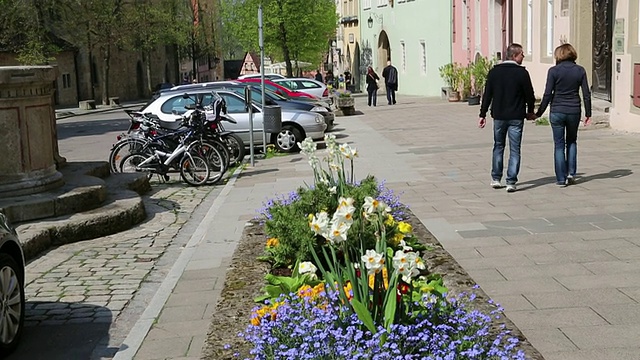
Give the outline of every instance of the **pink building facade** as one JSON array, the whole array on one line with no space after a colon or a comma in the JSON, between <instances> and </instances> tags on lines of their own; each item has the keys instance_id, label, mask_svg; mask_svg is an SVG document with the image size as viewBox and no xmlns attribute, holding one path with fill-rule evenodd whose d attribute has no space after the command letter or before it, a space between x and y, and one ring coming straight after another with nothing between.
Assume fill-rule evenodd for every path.
<instances>
[{"instance_id":1,"label":"pink building facade","mask_svg":"<svg viewBox=\"0 0 640 360\"><path fill-rule=\"evenodd\" d=\"M508 5L509 1L505 0L452 0L452 22L453 40L452 47L453 61L465 65L473 61L479 56L490 58L497 56L501 58L509 42L509 30L510 26Z\"/></svg>"}]
</instances>

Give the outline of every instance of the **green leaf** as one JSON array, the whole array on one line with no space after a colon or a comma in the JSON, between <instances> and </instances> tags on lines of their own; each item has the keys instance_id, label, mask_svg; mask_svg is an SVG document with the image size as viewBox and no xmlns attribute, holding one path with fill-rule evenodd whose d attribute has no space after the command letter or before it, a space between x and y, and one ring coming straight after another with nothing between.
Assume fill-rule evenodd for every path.
<instances>
[{"instance_id":1,"label":"green leaf","mask_svg":"<svg viewBox=\"0 0 640 360\"><path fill-rule=\"evenodd\" d=\"M351 299L351 304L358 317L372 334L375 334L376 330L373 320L370 313L365 305L355 299Z\"/></svg>"},{"instance_id":2,"label":"green leaf","mask_svg":"<svg viewBox=\"0 0 640 360\"><path fill-rule=\"evenodd\" d=\"M387 298L385 302L384 319L384 326L387 331L390 331L391 326L394 322L396 313L397 302L397 298L395 294L396 288L394 288L392 293ZM390 289L391 291L391 286Z\"/></svg>"}]
</instances>

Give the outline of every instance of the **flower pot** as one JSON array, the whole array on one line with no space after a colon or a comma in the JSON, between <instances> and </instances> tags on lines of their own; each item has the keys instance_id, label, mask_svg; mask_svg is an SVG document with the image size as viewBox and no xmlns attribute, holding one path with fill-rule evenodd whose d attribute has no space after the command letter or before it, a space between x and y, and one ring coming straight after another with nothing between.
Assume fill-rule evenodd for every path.
<instances>
[{"instance_id":1,"label":"flower pot","mask_svg":"<svg viewBox=\"0 0 640 360\"><path fill-rule=\"evenodd\" d=\"M468 104L469 105L480 105L480 95L472 95L467 98Z\"/></svg>"},{"instance_id":2,"label":"flower pot","mask_svg":"<svg viewBox=\"0 0 640 360\"><path fill-rule=\"evenodd\" d=\"M354 107L354 98L352 97L338 97L337 100L337 107L341 108L346 107Z\"/></svg>"},{"instance_id":3,"label":"flower pot","mask_svg":"<svg viewBox=\"0 0 640 360\"><path fill-rule=\"evenodd\" d=\"M450 93L449 91L449 96L448 101L451 102L456 102L460 101L460 93L457 91L451 91Z\"/></svg>"}]
</instances>

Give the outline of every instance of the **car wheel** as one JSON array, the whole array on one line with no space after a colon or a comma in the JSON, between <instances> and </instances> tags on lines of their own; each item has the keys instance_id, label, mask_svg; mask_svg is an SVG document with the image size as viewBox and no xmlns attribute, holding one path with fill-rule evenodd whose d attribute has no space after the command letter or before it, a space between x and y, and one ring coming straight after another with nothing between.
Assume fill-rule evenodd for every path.
<instances>
[{"instance_id":1,"label":"car wheel","mask_svg":"<svg viewBox=\"0 0 640 360\"><path fill-rule=\"evenodd\" d=\"M297 143L303 141L301 133L298 129L291 125L284 125L279 133L274 134L273 142L277 150L281 152L293 152L298 150Z\"/></svg>"},{"instance_id":2,"label":"car wheel","mask_svg":"<svg viewBox=\"0 0 640 360\"><path fill-rule=\"evenodd\" d=\"M25 312L24 284L20 274L23 272L13 258L6 254L0 254L0 354L5 355L14 350L17 345L23 329Z\"/></svg>"}]
</instances>

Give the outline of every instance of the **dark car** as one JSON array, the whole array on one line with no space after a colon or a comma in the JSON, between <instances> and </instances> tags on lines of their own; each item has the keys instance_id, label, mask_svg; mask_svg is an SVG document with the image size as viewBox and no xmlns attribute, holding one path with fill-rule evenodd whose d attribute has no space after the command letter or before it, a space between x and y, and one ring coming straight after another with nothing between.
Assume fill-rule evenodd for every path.
<instances>
[{"instance_id":1,"label":"dark car","mask_svg":"<svg viewBox=\"0 0 640 360\"><path fill-rule=\"evenodd\" d=\"M24 292L25 276L25 262L22 247L15 230L10 224L6 216L0 212L0 358L4 357L15 349L23 331L25 312L25 296Z\"/></svg>"}]
</instances>

